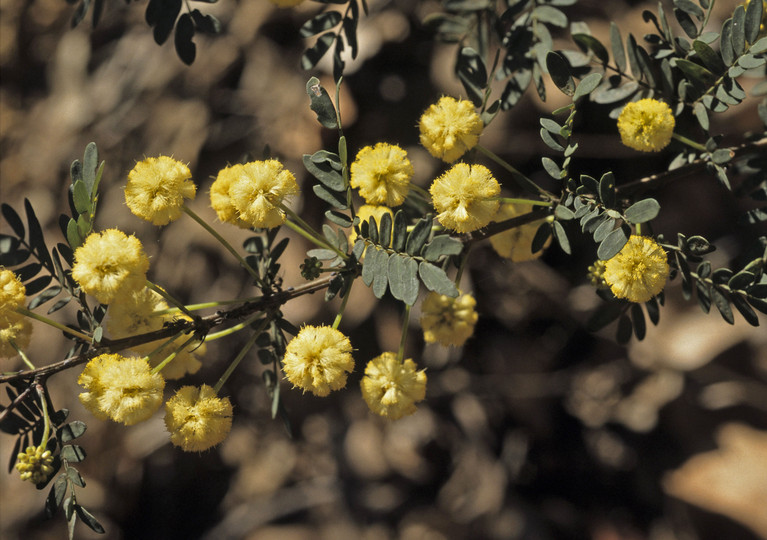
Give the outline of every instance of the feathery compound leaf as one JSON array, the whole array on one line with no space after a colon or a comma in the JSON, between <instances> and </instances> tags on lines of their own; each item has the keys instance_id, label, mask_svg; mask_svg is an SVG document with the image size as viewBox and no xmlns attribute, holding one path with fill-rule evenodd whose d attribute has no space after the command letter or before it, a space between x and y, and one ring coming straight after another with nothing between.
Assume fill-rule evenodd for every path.
<instances>
[{"instance_id":1,"label":"feathery compound leaf","mask_svg":"<svg viewBox=\"0 0 767 540\"><path fill-rule=\"evenodd\" d=\"M300 36L306 38L323 32L329 30L339 24L343 18L341 13L336 11L328 11L319 14L313 18L309 20L301 27L299 32Z\"/></svg>"}]
</instances>

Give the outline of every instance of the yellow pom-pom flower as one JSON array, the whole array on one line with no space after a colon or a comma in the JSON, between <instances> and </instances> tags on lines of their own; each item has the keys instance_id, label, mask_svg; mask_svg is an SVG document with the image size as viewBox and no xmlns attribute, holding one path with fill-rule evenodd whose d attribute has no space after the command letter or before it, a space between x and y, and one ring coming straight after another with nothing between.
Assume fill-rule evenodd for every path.
<instances>
[{"instance_id":1,"label":"yellow pom-pom flower","mask_svg":"<svg viewBox=\"0 0 767 540\"><path fill-rule=\"evenodd\" d=\"M476 301L471 294L462 294L454 298L434 292L430 292L423 301L421 308L422 313L420 320L424 335L424 340L428 343L437 342L445 346L462 346L473 334L475 325L479 317L475 309Z\"/></svg>"},{"instance_id":2,"label":"yellow pom-pom flower","mask_svg":"<svg viewBox=\"0 0 767 540\"><path fill-rule=\"evenodd\" d=\"M17 347L22 350L28 346L32 327L28 320L15 309L22 307L26 298L26 289L18 276L13 272L4 268L0 267L0 358L11 358L17 354Z\"/></svg>"},{"instance_id":3,"label":"yellow pom-pom flower","mask_svg":"<svg viewBox=\"0 0 767 540\"><path fill-rule=\"evenodd\" d=\"M239 218L239 213L232 200L229 194L230 187L238 178L243 165L239 164L235 164L222 169L218 174L216 179L211 187L210 193L211 207L217 212L217 217L223 222L232 224L242 228L250 228L249 224Z\"/></svg>"},{"instance_id":4,"label":"yellow pom-pom flower","mask_svg":"<svg viewBox=\"0 0 767 540\"><path fill-rule=\"evenodd\" d=\"M439 212L437 219L444 227L460 233L467 233L486 226L494 217L500 205L499 201L493 199L500 194L500 185L488 168L481 165L471 165L464 163L458 163L433 182L430 191L435 209Z\"/></svg>"},{"instance_id":5,"label":"yellow pom-pom flower","mask_svg":"<svg viewBox=\"0 0 767 540\"><path fill-rule=\"evenodd\" d=\"M532 253L532 244L539 226L545 220L541 219L503 232L490 237L490 242L494 250L502 257L509 259L514 262L522 262L537 259L543 254L543 248L536 253ZM533 209L532 205L516 203L506 203L501 206L493 221L499 222L529 213ZM544 248L551 244L551 236L545 241Z\"/></svg>"},{"instance_id":6,"label":"yellow pom-pom flower","mask_svg":"<svg viewBox=\"0 0 767 540\"><path fill-rule=\"evenodd\" d=\"M452 163L477 144L480 135L483 129L483 123L470 101L445 96L426 110L419 121L420 139L421 144L428 150L431 155L448 163Z\"/></svg>"},{"instance_id":7,"label":"yellow pom-pom flower","mask_svg":"<svg viewBox=\"0 0 767 540\"><path fill-rule=\"evenodd\" d=\"M87 409L99 419L108 419L128 425L132 425L150 418L159 408L162 403L165 381L160 374L152 374L148 363L144 358L126 357L116 354L103 354L89 361L79 377L77 382L87 390L79 395L79 399Z\"/></svg>"},{"instance_id":8,"label":"yellow pom-pom flower","mask_svg":"<svg viewBox=\"0 0 767 540\"><path fill-rule=\"evenodd\" d=\"M667 146L671 139L675 125L675 119L670 108L666 103L650 98L629 103L625 106L618 119L618 128L623 144L638 151L649 152L659 151Z\"/></svg>"},{"instance_id":9,"label":"yellow pom-pom flower","mask_svg":"<svg viewBox=\"0 0 767 540\"><path fill-rule=\"evenodd\" d=\"M288 197L298 193L299 189L293 174L282 166L278 160L271 160L250 162L239 167L230 167L228 174L234 175L229 188L229 196L238 213L238 217L252 227L259 228L273 228L282 225L286 219L285 212L278 206Z\"/></svg>"},{"instance_id":10,"label":"yellow pom-pom flower","mask_svg":"<svg viewBox=\"0 0 767 540\"><path fill-rule=\"evenodd\" d=\"M37 447L31 446L27 447L24 453L17 453L17 462L15 467L19 472L22 481L29 481L35 484L40 484L46 482L54 470L53 465L54 458L52 453L41 445Z\"/></svg>"},{"instance_id":11,"label":"yellow pom-pom flower","mask_svg":"<svg viewBox=\"0 0 767 540\"><path fill-rule=\"evenodd\" d=\"M605 282L609 286L616 297L627 299L632 302L646 302L663 290L669 274L669 268L666 251L653 240L647 237L632 235L619 253L605 262L605 268L602 276Z\"/></svg>"},{"instance_id":12,"label":"yellow pom-pom flower","mask_svg":"<svg viewBox=\"0 0 767 540\"><path fill-rule=\"evenodd\" d=\"M359 189L360 195L371 205L397 206L403 203L410 189L410 180L415 172L405 150L398 146L385 143L378 143L373 147L367 146L360 150L350 168L351 177L350 184L353 188Z\"/></svg>"},{"instance_id":13,"label":"yellow pom-pom flower","mask_svg":"<svg viewBox=\"0 0 767 540\"><path fill-rule=\"evenodd\" d=\"M361 381L361 389L362 395L371 411L379 415L395 420L414 413L416 409L415 403L424 400L427 378L424 370L417 370L416 365L411 359L407 359L400 363L395 352L385 352L379 356L373 359L367 364L364 376Z\"/></svg>"},{"instance_id":14,"label":"yellow pom-pom flower","mask_svg":"<svg viewBox=\"0 0 767 540\"><path fill-rule=\"evenodd\" d=\"M184 199L194 199L196 192L196 187L191 178L191 172L186 164L167 156L160 156L156 158L151 157L137 163L128 175L128 181L125 191L126 203L133 214L158 226L165 225L181 216Z\"/></svg>"},{"instance_id":15,"label":"yellow pom-pom flower","mask_svg":"<svg viewBox=\"0 0 767 540\"><path fill-rule=\"evenodd\" d=\"M0 358L9 358L14 357L17 353L16 347L22 350L28 347L30 341L32 330L32 326L27 318L16 314L9 313L10 316L0 315Z\"/></svg>"},{"instance_id":16,"label":"yellow pom-pom flower","mask_svg":"<svg viewBox=\"0 0 767 540\"><path fill-rule=\"evenodd\" d=\"M360 224L363 222L369 221L371 217L376 219L376 223L380 225L382 217L386 214L390 215L393 220L393 212L389 207L385 206L362 205L357 211L357 215L360 220ZM348 240L349 244L353 244L358 236L356 232L353 228L349 235Z\"/></svg>"},{"instance_id":17,"label":"yellow pom-pom flower","mask_svg":"<svg viewBox=\"0 0 767 540\"><path fill-rule=\"evenodd\" d=\"M288 380L296 387L301 388L304 392L309 391L320 397L328 395L330 391L341 389L346 385L347 373L354 369L354 361L352 355L352 347L348 337L338 330L327 326L305 326L299 332L287 345L283 363L283 369Z\"/></svg>"},{"instance_id":18,"label":"yellow pom-pom flower","mask_svg":"<svg viewBox=\"0 0 767 540\"><path fill-rule=\"evenodd\" d=\"M26 289L20 279L13 271L0 267L0 315L7 313L14 312L14 315L18 315L13 311L17 308L23 306L26 296Z\"/></svg>"},{"instance_id":19,"label":"yellow pom-pom flower","mask_svg":"<svg viewBox=\"0 0 767 540\"><path fill-rule=\"evenodd\" d=\"M207 385L201 387L187 386L182 387L166 404L165 425L170 434L172 443L187 452L200 452L216 446L224 440L230 432L232 424L232 406L228 397L219 398L213 388Z\"/></svg>"},{"instance_id":20,"label":"yellow pom-pom flower","mask_svg":"<svg viewBox=\"0 0 767 540\"><path fill-rule=\"evenodd\" d=\"M103 304L109 304L119 294L126 294L144 287L146 283L146 273L149 267L149 261L138 238L132 235L128 236L116 229L108 229L100 233L91 233L75 252L75 263L72 269L72 276L86 294L90 294Z\"/></svg>"},{"instance_id":21,"label":"yellow pom-pom flower","mask_svg":"<svg viewBox=\"0 0 767 540\"><path fill-rule=\"evenodd\" d=\"M106 327L113 340L151 332L162 329L166 322L171 322L177 318L189 319L184 314L157 313L169 307L160 294L147 288L124 295L120 295L110 307L107 314ZM205 346L193 341L176 355L162 370L163 377L167 379L178 379L189 373L194 375L202 365L198 357L205 354ZM150 358L150 365L154 367L163 361L167 355L188 338L189 334L182 335L172 344ZM147 355L157 348L158 342L152 342L132 347L133 351L143 356Z\"/></svg>"}]
</instances>

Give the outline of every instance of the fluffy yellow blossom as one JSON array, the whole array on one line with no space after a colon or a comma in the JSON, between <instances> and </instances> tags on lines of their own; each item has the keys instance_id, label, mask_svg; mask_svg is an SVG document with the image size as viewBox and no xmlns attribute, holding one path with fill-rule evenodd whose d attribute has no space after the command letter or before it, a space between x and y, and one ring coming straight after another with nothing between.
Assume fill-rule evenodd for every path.
<instances>
[{"instance_id":1,"label":"fluffy yellow blossom","mask_svg":"<svg viewBox=\"0 0 767 540\"><path fill-rule=\"evenodd\" d=\"M26 288L15 273L0 266L0 358L10 358L17 354L16 347L23 349L28 346L32 327L28 320L21 314L16 312L16 308L22 307L26 298Z\"/></svg>"},{"instance_id":2,"label":"fluffy yellow blossom","mask_svg":"<svg viewBox=\"0 0 767 540\"><path fill-rule=\"evenodd\" d=\"M30 341L32 330L32 326L27 318L19 315L15 318L12 314L9 316L0 315L0 358L9 358L14 357L17 353L16 347L22 350L27 348Z\"/></svg>"},{"instance_id":3,"label":"fluffy yellow blossom","mask_svg":"<svg viewBox=\"0 0 767 540\"><path fill-rule=\"evenodd\" d=\"M543 249L535 253L532 252L532 243L539 226L545 220L541 219L503 232L490 237L490 242L495 251L502 257L518 262L528 261L539 258L543 254ZM499 222L526 214L533 210L533 205L514 203L506 203L501 206L493 221ZM551 244L551 237L544 243L544 248Z\"/></svg>"},{"instance_id":4,"label":"fluffy yellow blossom","mask_svg":"<svg viewBox=\"0 0 767 540\"><path fill-rule=\"evenodd\" d=\"M361 384L362 395L372 412L393 420L412 414L416 411L415 403L424 399L425 395L427 377L424 370L417 370L416 365L411 359L407 359L400 363L395 352L385 352L379 356L373 359L367 364Z\"/></svg>"},{"instance_id":5,"label":"fluffy yellow blossom","mask_svg":"<svg viewBox=\"0 0 767 540\"><path fill-rule=\"evenodd\" d=\"M445 346L462 346L469 337L473 334L475 325L478 319L478 315L475 310L476 301L471 294L463 294L454 298L434 292L430 292L423 301L421 308L422 313L420 320L426 343L432 343L437 342Z\"/></svg>"},{"instance_id":6,"label":"fluffy yellow blossom","mask_svg":"<svg viewBox=\"0 0 767 540\"><path fill-rule=\"evenodd\" d=\"M113 340L160 330L165 324L179 318L189 319L184 314L157 313L169 307L160 294L147 288L124 295L120 295L109 308L106 323L106 327ZM202 365L198 357L204 355L206 347L198 342L192 342L176 355L162 370L163 377L167 379L178 379L187 374L195 374ZM150 358L150 364L153 368L160 363L181 344L188 339L189 334L185 334L170 345ZM132 347L133 352L146 356L158 347L158 341Z\"/></svg>"},{"instance_id":7,"label":"fluffy yellow blossom","mask_svg":"<svg viewBox=\"0 0 767 540\"><path fill-rule=\"evenodd\" d=\"M144 358L126 357L116 354L103 354L89 361L79 377L77 382L87 390L79 395L79 399L87 409L99 419L109 418L116 422L132 425L150 418L158 409L162 403L165 382L161 374L152 374L148 363Z\"/></svg>"},{"instance_id":8,"label":"fluffy yellow blossom","mask_svg":"<svg viewBox=\"0 0 767 540\"><path fill-rule=\"evenodd\" d=\"M17 308L23 306L26 296L26 291L25 287L17 275L10 270L0 267L0 315L8 312L12 312Z\"/></svg>"},{"instance_id":9,"label":"fluffy yellow blossom","mask_svg":"<svg viewBox=\"0 0 767 540\"><path fill-rule=\"evenodd\" d=\"M388 214L393 218L393 212L389 207L385 206L362 205L357 211L357 215L360 220L360 224L365 221L369 221L371 217L376 219L376 223L380 225L383 215ZM357 237L356 231L353 228L349 234L348 240L350 244L354 243Z\"/></svg>"},{"instance_id":10,"label":"fluffy yellow blossom","mask_svg":"<svg viewBox=\"0 0 767 540\"><path fill-rule=\"evenodd\" d=\"M675 119L670 108L666 103L653 99L643 99L636 102L630 102L625 106L618 119L618 128L623 144L633 149L645 152L652 152L659 151L669 144L675 125Z\"/></svg>"},{"instance_id":11,"label":"fluffy yellow blossom","mask_svg":"<svg viewBox=\"0 0 767 540\"><path fill-rule=\"evenodd\" d=\"M361 196L371 205L397 206L403 203L408 193L414 170L405 150L396 145L384 143L378 143L373 147L367 146L360 150L350 168L351 175L350 184L352 188L358 188Z\"/></svg>"},{"instance_id":12,"label":"fluffy yellow blossom","mask_svg":"<svg viewBox=\"0 0 767 540\"><path fill-rule=\"evenodd\" d=\"M666 251L653 240L647 237L632 235L620 252L610 259L606 261L603 276L604 281L609 285L614 295L619 298L625 298L632 302L646 302L663 290L669 274L669 268Z\"/></svg>"},{"instance_id":13,"label":"fluffy yellow blossom","mask_svg":"<svg viewBox=\"0 0 767 540\"><path fill-rule=\"evenodd\" d=\"M240 164L236 164L225 168L220 171L211 187L210 194L211 206L216 212L220 221L235 225L242 228L250 228L249 224L239 218L239 213L232 200L229 194L230 187L239 176L239 171L244 166Z\"/></svg>"},{"instance_id":14,"label":"fluffy yellow blossom","mask_svg":"<svg viewBox=\"0 0 767 540\"><path fill-rule=\"evenodd\" d=\"M125 191L126 202L132 213L141 218L159 226L168 224L181 216L184 199L194 199L196 192L196 187L191 178L191 173L187 165L168 156L150 157L137 163L128 175L128 181Z\"/></svg>"},{"instance_id":15,"label":"fluffy yellow blossom","mask_svg":"<svg viewBox=\"0 0 767 540\"><path fill-rule=\"evenodd\" d=\"M279 7L283 8L287 8L297 6L305 0L268 0L273 4Z\"/></svg>"},{"instance_id":16,"label":"fluffy yellow blossom","mask_svg":"<svg viewBox=\"0 0 767 540\"><path fill-rule=\"evenodd\" d=\"M132 235L128 236L116 229L108 229L100 233L91 233L75 252L75 263L72 269L72 276L86 294L90 294L103 304L109 304L119 294L125 294L143 288L146 282L146 273L149 267L149 261L138 238Z\"/></svg>"},{"instance_id":17,"label":"fluffy yellow blossom","mask_svg":"<svg viewBox=\"0 0 767 540\"><path fill-rule=\"evenodd\" d=\"M337 390L346 386L347 374L354 369L354 361L352 355L352 347L348 337L338 330L327 326L306 326L287 344L283 365L284 372L288 380L296 387L301 388L304 392L309 391L318 396L326 396L333 390Z\"/></svg>"},{"instance_id":18,"label":"fluffy yellow blossom","mask_svg":"<svg viewBox=\"0 0 767 540\"><path fill-rule=\"evenodd\" d=\"M285 198L297 194L299 190L294 175L282 166L278 160L273 160L251 162L240 166L229 167L218 174L235 176L230 181L229 196L238 213L238 217L254 228L272 228L280 226L286 219L285 212L278 207Z\"/></svg>"},{"instance_id":19,"label":"fluffy yellow blossom","mask_svg":"<svg viewBox=\"0 0 767 540\"><path fill-rule=\"evenodd\" d=\"M433 182L430 191L434 206L438 213L437 220L445 227L460 233L471 232L487 225L494 217L499 207L499 202L492 199L500 194L500 186L488 168L481 165L471 165L464 163L458 163Z\"/></svg>"},{"instance_id":20,"label":"fluffy yellow blossom","mask_svg":"<svg viewBox=\"0 0 767 540\"><path fill-rule=\"evenodd\" d=\"M452 163L477 144L483 128L483 123L470 101L464 100L457 100L451 97L444 96L437 103L431 105L422 116L419 122L420 138L421 144L429 151L431 155L448 163Z\"/></svg>"},{"instance_id":21,"label":"fluffy yellow blossom","mask_svg":"<svg viewBox=\"0 0 767 540\"><path fill-rule=\"evenodd\" d=\"M24 453L17 453L17 462L15 467L19 472L22 481L29 481L35 484L40 484L46 482L54 470L53 465L54 458L52 453L41 445L37 447L31 446L27 447Z\"/></svg>"},{"instance_id":22,"label":"fluffy yellow blossom","mask_svg":"<svg viewBox=\"0 0 767 540\"><path fill-rule=\"evenodd\" d=\"M232 424L232 406L228 397L219 398L213 388L207 385L201 387L187 386L182 387L166 404L165 425L171 436L171 442L185 451L190 452L206 450L221 443L229 434Z\"/></svg>"}]
</instances>

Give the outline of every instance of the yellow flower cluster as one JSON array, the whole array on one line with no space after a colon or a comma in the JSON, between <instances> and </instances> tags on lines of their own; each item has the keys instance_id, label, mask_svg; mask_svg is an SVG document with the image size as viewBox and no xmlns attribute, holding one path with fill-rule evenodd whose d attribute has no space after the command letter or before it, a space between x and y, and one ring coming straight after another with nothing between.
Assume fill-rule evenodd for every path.
<instances>
[{"instance_id":1,"label":"yellow flower cluster","mask_svg":"<svg viewBox=\"0 0 767 540\"><path fill-rule=\"evenodd\" d=\"M232 423L232 406L228 397L219 398L213 388L207 385L201 387L189 386L182 387L166 404L165 425L171 437L171 442L185 451L192 452L200 452L216 446L226 438L231 429Z\"/></svg>"},{"instance_id":2,"label":"yellow flower cluster","mask_svg":"<svg viewBox=\"0 0 767 540\"><path fill-rule=\"evenodd\" d=\"M463 294L454 298L431 291L422 302L420 322L424 333L424 338L427 343L437 342L445 346L462 346L473 334L475 325L478 319L478 315L475 310L476 301L471 294Z\"/></svg>"},{"instance_id":3,"label":"yellow flower cluster","mask_svg":"<svg viewBox=\"0 0 767 540\"><path fill-rule=\"evenodd\" d=\"M435 209L439 212L437 219L444 227L460 233L467 233L486 226L494 217L500 204L495 198L501 193L500 185L488 168L481 165L471 165L464 163L458 163L434 181L430 188L430 192Z\"/></svg>"},{"instance_id":4,"label":"yellow flower cluster","mask_svg":"<svg viewBox=\"0 0 767 540\"><path fill-rule=\"evenodd\" d=\"M27 347L29 343L32 327L28 320L15 309L23 307L26 297L26 289L17 275L13 272L4 268L0 267L0 358L10 358L17 354L16 347L23 349Z\"/></svg>"},{"instance_id":5,"label":"yellow flower cluster","mask_svg":"<svg viewBox=\"0 0 767 540\"><path fill-rule=\"evenodd\" d=\"M410 189L410 181L414 173L414 169L404 150L398 146L385 143L378 143L373 147L367 146L360 150L350 168L351 177L350 182L351 187L359 189L361 195L369 205L383 205L391 207L402 205Z\"/></svg>"},{"instance_id":6,"label":"yellow flower cluster","mask_svg":"<svg viewBox=\"0 0 767 540\"><path fill-rule=\"evenodd\" d=\"M648 98L627 104L619 116L617 125L623 144L633 149L645 152L652 152L659 151L667 146L671 139L675 125L675 119L669 106L663 102Z\"/></svg>"},{"instance_id":7,"label":"yellow flower cluster","mask_svg":"<svg viewBox=\"0 0 767 540\"><path fill-rule=\"evenodd\" d=\"M37 447L30 446L23 452L17 454L17 462L15 467L19 472L22 481L29 481L35 484L40 484L46 482L53 471L53 462L54 458L50 450L46 450L42 445Z\"/></svg>"},{"instance_id":8,"label":"yellow flower cluster","mask_svg":"<svg viewBox=\"0 0 767 540\"><path fill-rule=\"evenodd\" d=\"M256 161L244 164L235 164L221 170L211 188L211 205L221 221L239 226L259 228L273 228L282 225L286 218L285 212L279 207L285 199L298 193L299 189L293 174L282 166L278 160Z\"/></svg>"},{"instance_id":9,"label":"yellow flower cluster","mask_svg":"<svg viewBox=\"0 0 767 540\"><path fill-rule=\"evenodd\" d=\"M532 249L533 240L540 225L544 220L538 220L503 232L490 237L490 242L494 250L502 257L509 259L514 262L522 262L537 259L542 255L543 249L533 254ZM533 206L527 204L508 203L501 205L493 221L502 221L526 214L533 210ZM551 244L551 237L544 243L544 248Z\"/></svg>"},{"instance_id":10,"label":"yellow flower cluster","mask_svg":"<svg viewBox=\"0 0 767 540\"><path fill-rule=\"evenodd\" d=\"M166 322L170 322L178 318L189 319L185 314L178 315L158 313L163 310L167 310L168 306L162 296L149 288L145 288L119 297L117 302L109 307L106 326L112 338L117 339L155 331L162 329ZM162 370L163 377L167 379L179 379L188 373L193 374L197 372L202 365L198 357L205 354L205 345L198 342L193 342L177 354ZM134 347L133 351L141 355L147 355L157 348L157 344L153 342ZM164 360L165 356L174 350L170 349L150 357L150 365L154 367ZM186 334L178 339L179 345L190 336Z\"/></svg>"},{"instance_id":11,"label":"yellow flower cluster","mask_svg":"<svg viewBox=\"0 0 767 540\"><path fill-rule=\"evenodd\" d=\"M610 287L605 283L604 277L605 267L605 261L598 260L588 267L588 276L592 286L596 287L600 289L605 289Z\"/></svg>"},{"instance_id":12,"label":"yellow flower cluster","mask_svg":"<svg viewBox=\"0 0 767 540\"><path fill-rule=\"evenodd\" d=\"M149 261L138 238L132 235L128 236L116 229L108 229L102 232L90 234L85 241L74 253L75 263L72 269L72 276L84 292L93 296L102 304L110 304L119 294L127 294L142 289L146 283L146 273L149 267Z\"/></svg>"},{"instance_id":13,"label":"yellow flower cluster","mask_svg":"<svg viewBox=\"0 0 767 540\"><path fill-rule=\"evenodd\" d=\"M338 330L327 326L304 326L294 338L288 343L283 361L283 369L288 380L296 387L301 388L304 392L309 391L320 397L328 395L330 391L341 389L346 385L347 374L354 369L354 361L352 355L352 347L348 337Z\"/></svg>"},{"instance_id":14,"label":"yellow flower cluster","mask_svg":"<svg viewBox=\"0 0 767 540\"><path fill-rule=\"evenodd\" d=\"M413 414L416 410L415 403L423 400L425 396L427 378L424 370L416 370L416 364L409 358L400 363L395 352L385 352L379 356L373 359L367 364L361 384L362 395L371 411L379 415L395 420L407 415Z\"/></svg>"},{"instance_id":15,"label":"yellow flower cluster","mask_svg":"<svg viewBox=\"0 0 767 540\"><path fill-rule=\"evenodd\" d=\"M647 237L632 235L619 253L605 262L605 268L602 276L605 282L609 286L616 297L627 299L632 302L646 302L663 290L670 272L666 252L653 240Z\"/></svg>"},{"instance_id":16,"label":"yellow flower cluster","mask_svg":"<svg viewBox=\"0 0 767 540\"><path fill-rule=\"evenodd\" d=\"M470 101L460 100L445 96L426 110L419 121L420 139L421 144L428 150L431 155L448 163L452 163L477 144L483 128L483 123Z\"/></svg>"},{"instance_id":17,"label":"yellow flower cluster","mask_svg":"<svg viewBox=\"0 0 767 540\"><path fill-rule=\"evenodd\" d=\"M160 156L146 159L137 163L128 175L128 181L125 191L126 202L130 210L137 216L158 226L165 225L181 216L184 199L194 199L196 192L196 186L191 180L191 172L186 164L167 156Z\"/></svg>"},{"instance_id":18,"label":"yellow flower cluster","mask_svg":"<svg viewBox=\"0 0 767 540\"><path fill-rule=\"evenodd\" d=\"M77 382L87 390L79 395L79 399L87 409L99 419L108 419L128 425L132 425L150 418L161 407L165 382L161 374L153 374L147 361L143 358L126 357L116 354L103 354L89 361L79 377Z\"/></svg>"}]
</instances>

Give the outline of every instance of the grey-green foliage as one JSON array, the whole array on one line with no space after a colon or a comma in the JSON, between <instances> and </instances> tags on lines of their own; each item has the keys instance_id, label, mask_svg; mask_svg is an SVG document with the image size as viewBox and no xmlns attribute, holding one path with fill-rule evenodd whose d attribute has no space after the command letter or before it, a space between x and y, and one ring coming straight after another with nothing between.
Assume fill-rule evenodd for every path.
<instances>
[{"instance_id":1,"label":"grey-green foliage","mask_svg":"<svg viewBox=\"0 0 767 540\"><path fill-rule=\"evenodd\" d=\"M355 249L360 250L365 249L362 265L362 278L364 283L372 289L377 298L382 298L388 289L395 298L411 306L416 302L419 290L419 281L429 290L453 297L457 296L458 292L455 285L445 272L442 265L451 257L459 255L463 249L462 241L444 234L432 237L431 231L433 219L430 215L420 219L408 230L408 223L404 211L400 210L392 217L386 213L378 224L374 217L359 224L359 234L355 244Z\"/></svg>"},{"instance_id":2,"label":"grey-green foliage","mask_svg":"<svg viewBox=\"0 0 767 540\"><path fill-rule=\"evenodd\" d=\"M319 35L315 43L302 54L301 65L303 69L308 70L314 68L319 61L332 49L333 67L333 74L336 81L340 78L345 67L345 62L342 55L346 48L349 48L352 60L357 57L359 50L357 31L361 13L368 14L368 8L366 0L316 0L317 2L328 5L347 5L343 12L332 10L323 10L305 23L300 30L300 36L307 38Z\"/></svg>"}]
</instances>

